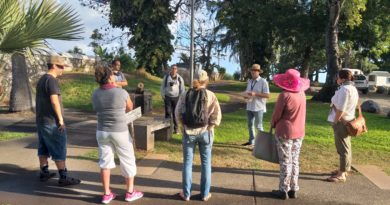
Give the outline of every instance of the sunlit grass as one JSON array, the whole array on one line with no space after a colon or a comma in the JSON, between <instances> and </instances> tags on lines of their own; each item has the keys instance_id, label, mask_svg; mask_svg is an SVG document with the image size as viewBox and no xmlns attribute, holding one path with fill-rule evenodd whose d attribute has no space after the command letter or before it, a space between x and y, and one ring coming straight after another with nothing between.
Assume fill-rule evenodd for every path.
<instances>
[{"instance_id":1,"label":"sunlit grass","mask_svg":"<svg viewBox=\"0 0 390 205\"><path fill-rule=\"evenodd\" d=\"M31 136L31 134L29 133L19 132L15 132L1 131L0 134L0 141L5 141L15 139Z\"/></svg>"},{"instance_id":2,"label":"sunlit grass","mask_svg":"<svg viewBox=\"0 0 390 205\"><path fill-rule=\"evenodd\" d=\"M329 104L308 101L307 106L306 135L304 140L300 159L302 171L311 172L322 172L337 169L339 161L334 142L333 131L330 123L326 121L329 108ZM245 108L239 108L236 112L223 114L222 123L216 130L213 151L213 165L225 167L275 169L279 166L264 161L258 160L251 156L251 151L239 145L246 142L248 138L247 121ZM390 129L387 128L390 121L383 116L365 113L369 132L361 136L352 139L353 159L353 164L365 164L376 165L383 169L386 173L390 174L390 135ZM176 135L171 142L156 142L156 149L158 153L168 153L172 161L182 162L181 136ZM270 125L270 119L272 115L275 100L278 94L272 94L267 107L268 111L264 116L264 129L269 131ZM198 157L196 162L199 162Z\"/></svg>"}]
</instances>

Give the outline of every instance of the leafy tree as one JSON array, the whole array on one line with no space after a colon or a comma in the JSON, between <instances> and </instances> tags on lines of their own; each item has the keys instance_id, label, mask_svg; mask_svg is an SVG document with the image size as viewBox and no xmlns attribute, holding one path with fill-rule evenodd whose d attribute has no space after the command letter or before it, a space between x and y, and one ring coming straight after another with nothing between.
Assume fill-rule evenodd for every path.
<instances>
[{"instance_id":1,"label":"leafy tree","mask_svg":"<svg viewBox=\"0 0 390 205\"><path fill-rule=\"evenodd\" d=\"M145 67L147 71L153 74L162 74L162 68L167 67L167 62L169 61L174 50L171 41L174 38L168 26L172 22L179 7L171 8L171 1L167 0L163 1L145 0L130 1L126 0L110 0L110 22L112 26L124 29L129 29L131 35L128 46L135 49L135 56L140 67Z\"/></svg>"},{"instance_id":2,"label":"leafy tree","mask_svg":"<svg viewBox=\"0 0 390 205\"><path fill-rule=\"evenodd\" d=\"M70 50L66 51L69 53L76 54L85 55L85 54L82 49L77 46L74 46L74 48Z\"/></svg>"},{"instance_id":3,"label":"leafy tree","mask_svg":"<svg viewBox=\"0 0 390 205\"><path fill-rule=\"evenodd\" d=\"M190 58L187 54L183 53L180 53L180 54L179 58L181 63L182 63L188 67L189 67L190 63Z\"/></svg>"},{"instance_id":4,"label":"leafy tree","mask_svg":"<svg viewBox=\"0 0 390 205\"><path fill-rule=\"evenodd\" d=\"M137 63L131 56L130 54L126 53L125 49L122 47L121 46L118 50L117 56L116 54L114 58L115 59L117 59L121 61L121 66L124 71L129 72L134 71L136 69Z\"/></svg>"},{"instance_id":5,"label":"leafy tree","mask_svg":"<svg viewBox=\"0 0 390 205\"><path fill-rule=\"evenodd\" d=\"M27 74L26 55L31 55L33 50L39 51L43 51L42 49L47 48L46 39L67 40L73 40L81 38L79 35L82 31L79 17L67 4L61 5L53 0L32 1L22 0L4 0L0 2L0 52L12 54L12 83L10 103L9 111L20 111L32 109L33 105L31 86Z\"/></svg>"},{"instance_id":6,"label":"leafy tree","mask_svg":"<svg viewBox=\"0 0 390 205\"><path fill-rule=\"evenodd\" d=\"M99 57L101 61L108 62L110 62L114 57L114 53L110 52L109 52L107 48L103 48L102 46L97 46L95 49L95 55Z\"/></svg>"},{"instance_id":7,"label":"leafy tree","mask_svg":"<svg viewBox=\"0 0 390 205\"><path fill-rule=\"evenodd\" d=\"M328 8L329 16L326 34L326 43L327 65L327 72L326 81L322 89L312 98L315 100L327 102L330 102L331 98L334 94L337 87L336 81L337 73L341 68L340 64L339 47L339 25L341 16L343 15L343 22L348 26L352 28L358 26L362 21L362 17L361 12L365 11L366 5L366 0L352 0L348 1L342 0L328 0Z\"/></svg>"},{"instance_id":8,"label":"leafy tree","mask_svg":"<svg viewBox=\"0 0 390 205\"><path fill-rule=\"evenodd\" d=\"M368 72L376 67L371 64L375 63L378 67L383 69L383 55L390 51L390 1L386 0L369 0L366 5L366 10L362 13L361 22L362 23L352 28L345 24L341 24L345 28L340 31L340 38L344 45L348 45L346 53L356 55L349 58L355 58L356 65L355 66ZM348 63L348 58L343 60Z\"/></svg>"},{"instance_id":9,"label":"leafy tree","mask_svg":"<svg viewBox=\"0 0 390 205\"><path fill-rule=\"evenodd\" d=\"M92 43L91 41L89 45L90 46L93 48L93 52L94 52L96 56L97 53L97 49L99 46L103 46L100 44L102 44L101 42L103 39L103 35L104 34L100 33L99 29L94 29L92 35L91 33L90 39L92 39Z\"/></svg>"},{"instance_id":10,"label":"leafy tree","mask_svg":"<svg viewBox=\"0 0 390 205\"><path fill-rule=\"evenodd\" d=\"M236 71L235 73L234 71L233 78L234 80L239 81L241 76L241 72L240 71Z\"/></svg>"}]
</instances>

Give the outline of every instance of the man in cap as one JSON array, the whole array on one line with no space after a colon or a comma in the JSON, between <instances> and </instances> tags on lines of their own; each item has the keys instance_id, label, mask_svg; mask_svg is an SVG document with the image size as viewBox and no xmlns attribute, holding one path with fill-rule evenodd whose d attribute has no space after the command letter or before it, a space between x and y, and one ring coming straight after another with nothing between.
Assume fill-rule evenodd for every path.
<instances>
[{"instance_id":1,"label":"man in cap","mask_svg":"<svg viewBox=\"0 0 390 205\"><path fill-rule=\"evenodd\" d=\"M48 167L48 158L51 157L57 167L60 177L58 183L60 186L75 185L80 183L80 180L68 176L65 162L67 149L66 147L67 137L63 115L64 111L63 110L62 99L60 89L56 78L62 75L63 71L66 66L64 58L59 56L51 56L48 63L48 72L39 79L36 89L36 120L38 136L38 154L40 165L40 173L39 177L41 181L46 181L50 178L55 176L55 173L50 173Z\"/></svg>"},{"instance_id":2,"label":"man in cap","mask_svg":"<svg viewBox=\"0 0 390 205\"><path fill-rule=\"evenodd\" d=\"M251 75L252 79L249 80L247 86L246 91L247 107L246 105L248 123L249 137L248 142L244 143L243 146L250 146L254 145L255 134L254 127L256 127L258 131L263 131L263 115L266 111L266 99L269 98L269 87L267 81L263 78L260 77L260 75L263 71L261 69L259 64L253 64L251 70Z\"/></svg>"}]
</instances>

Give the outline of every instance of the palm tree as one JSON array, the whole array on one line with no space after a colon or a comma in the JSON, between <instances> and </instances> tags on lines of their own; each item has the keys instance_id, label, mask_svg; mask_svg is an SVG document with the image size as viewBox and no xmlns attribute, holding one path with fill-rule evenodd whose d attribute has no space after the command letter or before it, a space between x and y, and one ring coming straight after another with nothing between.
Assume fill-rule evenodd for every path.
<instances>
[{"instance_id":1,"label":"palm tree","mask_svg":"<svg viewBox=\"0 0 390 205\"><path fill-rule=\"evenodd\" d=\"M66 4L60 5L54 0L38 0L34 1L28 0L2 0L0 3L0 53L6 53L11 54L12 70L12 84L9 110L13 112L18 111L31 110L33 107L33 100L31 88L27 74L26 56L33 55L33 51L44 52L47 47L46 39L67 40L81 39L80 35L82 31L82 26L79 17L71 7Z\"/></svg>"}]
</instances>

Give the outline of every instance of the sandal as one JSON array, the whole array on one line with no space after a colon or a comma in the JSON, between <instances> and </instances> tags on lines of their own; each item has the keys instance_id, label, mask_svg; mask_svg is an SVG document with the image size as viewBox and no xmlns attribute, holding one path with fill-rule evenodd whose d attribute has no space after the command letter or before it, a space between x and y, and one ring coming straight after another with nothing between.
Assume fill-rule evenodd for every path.
<instances>
[{"instance_id":1,"label":"sandal","mask_svg":"<svg viewBox=\"0 0 390 205\"><path fill-rule=\"evenodd\" d=\"M339 174L340 170L335 170L330 173L332 177L333 176L337 176L335 175ZM345 172L345 177L347 177L349 175L348 172Z\"/></svg>"},{"instance_id":2,"label":"sandal","mask_svg":"<svg viewBox=\"0 0 390 205\"><path fill-rule=\"evenodd\" d=\"M332 176L326 179L328 182L345 182L346 181L346 177L340 176Z\"/></svg>"},{"instance_id":3,"label":"sandal","mask_svg":"<svg viewBox=\"0 0 390 205\"><path fill-rule=\"evenodd\" d=\"M183 201L190 201L190 197L185 197L184 193L183 192L179 192L178 195L180 196Z\"/></svg>"},{"instance_id":4,"label":"sandal","mask_svg":"<svg viewBox=\"0 0 390 205\"><path fill-rule=\"evenodd\" d=\"M206 201L205 202L209 200L211 198L212 194L210 192L206 197L202 198L202 201Z\"/></svg>"},{"instance_id":5,"label":"sandal","mask_svg":"<svg viewBox=\"0 0 390 205\"><path fill-rule=\"evenodd\" d=\"M67 178L60 178L58 182L58 185L61 186L75 185L80 184L81 180L75 178L69 177L65 177Z\"/></svg>"}]
</instances>

